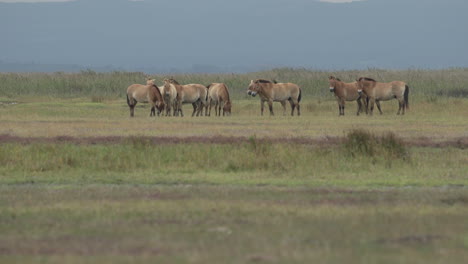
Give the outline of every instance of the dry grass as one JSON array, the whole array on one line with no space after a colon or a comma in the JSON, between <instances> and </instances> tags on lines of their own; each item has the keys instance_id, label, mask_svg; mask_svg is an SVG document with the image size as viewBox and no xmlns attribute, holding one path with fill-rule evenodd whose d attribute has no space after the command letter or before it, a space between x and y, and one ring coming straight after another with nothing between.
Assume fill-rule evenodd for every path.
<instances>
[{"instance_id":1,"label":"dry grass","mask_svg":"<svg viewBox=\"0 0 468 264\"><path fill-rule=\"evenodd\" d=\"M46 101L43 97L32 100L23 100L16 104L0 105L0 134L24 137L53 137L62 136L81 137L112 136L174 136L178 137L207 136L249 137L254 135L258 137L282 138L287 137L321 139L329 137L342 137L348 131L360 128L379 134L392 132L404 139L412 139L427 138L444 141L468 136L468 121L465 114L468 110L468 100L460 99L442 99L434 103L419 100L412 102L412 109L404 116L396 116L397 106L396 101L382 102L384 115L366 116L355 116L349 111L345 117L339 117L336 105L332 97L325 101L318 102L308 98L303 102L303 106L312 105L312 109L303 108L303 114L299 117L283 116L280 105L275 103L276 116L260 116L258 99L240 100L234 101L233 115L229 117L201 117L197 118L187 117L182 118L162 117L150 118L148 105L143 104L135 110L136 118L129 118L129 111L124 100L105 101L101 103L92 103L86 99L57 99ZM347 110L355 109L355 103L349 103ZM191 106L185 106L185 110L189 110Z\"/></svg>"}]
</instances>

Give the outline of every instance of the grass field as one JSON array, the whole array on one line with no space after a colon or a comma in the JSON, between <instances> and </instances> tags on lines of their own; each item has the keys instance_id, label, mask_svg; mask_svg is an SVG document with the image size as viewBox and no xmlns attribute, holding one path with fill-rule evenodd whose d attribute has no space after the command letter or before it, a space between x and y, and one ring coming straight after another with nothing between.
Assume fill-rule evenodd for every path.
<instances>
[{"instance_id":1,"label":"grass field","mask_svg":"<svg viewBox=\"0 0 468 264\"><path fill-rule=\"evenodd\" d=\"M383 115L355 116L356 103L347 104L345 117L339 117L336 102L328 90L326 78L331 73L284 69L263 73L266 77L284 80L296 76L300 82L311 84L305 94L300 117L283 116L280 105L274 104L276 116L260 116L259 98L247 98L239 80L254 78L254 74L240 75L199 75L177 76L196 82L231 80L235 92L232 117L149 117L149 105L138 105L133 119L121 94L122 84L146 77L139 73L23 74L1 74L0 113L0 263L362 263L464 263L468 257L468 102L465 93L466 69L437 71L368 71L385 79L411 79L414 94L410 94L410 111L404 116L396 116L397 101L382 102ZM350 78L364 72L342 72L335 75ZM48 83L51 95L44 96ZM24 82L35 85L22 86ZM185 106L187 114L191 107Z\"/></svg>"}]
</instances>

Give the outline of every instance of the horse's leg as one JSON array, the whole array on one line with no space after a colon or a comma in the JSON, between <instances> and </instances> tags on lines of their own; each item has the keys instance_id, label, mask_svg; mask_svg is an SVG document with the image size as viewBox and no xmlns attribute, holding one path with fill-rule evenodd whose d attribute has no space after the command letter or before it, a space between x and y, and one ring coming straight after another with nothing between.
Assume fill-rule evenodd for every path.
<instances>
[{"instance_id":1,"label":"horse's leg","mask_svg":"<svg viewBox=\"0 0 468 264\"><path fill-rule=\"evenodd\" d=\"M209 108L209 112L208 109L207 110L207 114L205 115L210 116L211 116L212 101L211 97L208 102L207 108L208 108Z\"/></svg>"},{"instance_id":2,"label":"horse's leg","mask_svg":"<svg viewBox=\"0 0 468 264\"><path fill-rule=\"evenodd\" d=\"M362 103L361 98L358 98L357 100L358 108L357 112L357 116L359 116L360 112L362 112Z\"/></svg>"},{"instance_id":3,"label":"horse's leg","mask_svg":"<svg viewBox=\"0 0 468 264\"><path fill-rule=\"evenodd\" d=\"M203 111L205 107L206 103L203 103L201 100L198 105L197 116L203 116Z\"/></svg>"},{"instance_id":4,"label":"horse's leg","mask_svg":"<svg viewBox=\"0 0 468 264\"><path fill-rule=\"evenodd\" d=\"M402 113L403 116L404 114L404 110L405 104L403 99L398 99L399 107L397 114L398 115L400 115L400 110Z\"/></svg>"},{"instance_id":5,"label":"horse's leg","mask_svg":"<svg viewBox=\"0 0 468 264\"><path fill-rule=\"evenodd\" d=\"M261 100L261 115L263 116L264 109L264 105L265 101L263 100Z\"/></svg>"},{"instance_id":6,"label":"horse's leg","mask_svg":"<svg viewBox=\"0 0 468 264\"><path fill-rule=\"evenodd\" d=\"M207 101L202 102L204 101L200 102L200 116L202 116L206 115L207 103ZM203 110L205 110L205 114L204 112Z\"/></svg>"},{"instance_id":7,"label":"horse's leg","mask_svg":"<svg viewBox=\"0 0 468 264\"><path fill-rule=\"evenodd\" d=\"M294 110L296 105L296 101L295 103L292 99L289 99L290 105L292 110L291 111L291 116L294 116Z\"/></svg>"},{"instance_id":8,"label":"horse's leg","mask_svg":"<svg viewBox=\"0 0 468 264\"><path fill-rule=\"evenodd\" d=\"M150 117L153 116L157 115L155 113L155 105L152 105L150 112Z\"/></svg>"},{"instance_id":9,"label":"horse's leg","mask_svg":"<svg viewBox=\"0 0 468 264\"><path fill-rule=\"evenodd\" d=\"M129 105L130 109L130 117L134 117L134 109L136 104L132 104L134 105Z\"/></svg>"},{"instance_id":10,"label":"horse's leg","mask_svg":"<svg viewBox=\"0 0 468 264\"><path fill-rule=\"evenodd\" d=\"M224 103L220 101L219 100L217 105L216 105L218 108L218 116L221 116L221 107L223 104Z\"/></svg>"},{"instance_id":11,"label":"horse's leg","mask_svg":"<svg viewBox=\"0 0 468 264\"><path fill-rule=\"evenodd\" d=\"M177 98L173 103L173 109L174 107L173 112L173 116L177 116L179 115L178 108L178 103Z\"/></svg>"},{"instance_id":12,"label":"horse's leg","mask_svg":"<svg viewBox=\"0 0 468 264\"><path fill-rule=\"evenodd\" d=\"M182 101L179 101L178 104L178 112L179 112L181 117L185 116L183 114Z\"/></svg>"},{"instance_id":13,"label":"horse's leg","mask_svg":"<svg viewBox=\"0 0 468 264\"><path fill-rule=\"evenodd\" d=\"M287 115L286 114L286 102L284 101L280 101L281 104L283 108L283 116Z\"/></svg>"},{"instance_id":14,"label":"horse's leg","mask_svg":"<svg viewBox=\"0 0 468 264\"><path fill-rule=\"evenodd\" d=\"M372 115L373 115L374 104L376 100L374 99L376 98L371 98L369 104L370 102L369 114Z\"/></svg>"},{"instance_id":15,"label":"horse's leg","mask_svg":"<svg viewBox=\"0 0 468 264\"><path fill-rule=\"evenodd\" d=\"M134 110L137 103L137 101L133 99L129 99L128 104L130 108L130 117L134 117Z\"/></svg>"},{"instance_id":16,"label":"horse's leg","mask_svg":"<svg viewBox=\"0 0 468 264\"><path fill-rule=\"evenodd\" d=\"M366 96L366 98L364 98L363 102L364 104L366 115L370 114L369 113L369 99L370 101L369 97Z\"/></svg>"},{"instance_id":17,"label":"horse's leg","mask_svg":"<svg viewBox=\"0 0 468 264\"><path fill-rule=\"evenodd\" d=\"M405 113L406 103L404 99L405 98L400 99L402 100L402 115L406 114Z\"/></svg>"},{"instance_id":18,"label":"horse's leg","mask_svg":"<svg viewBox=\"0 0 468 264\"><path fill-rule=\"evenodd\" d=\"M192 103L193 108L192 117L194 116L197 108L196 103Z\"/></svg>"},{"instance_id":19,"label":"horse's leg","mask_svg":"<svg viewBox=\"0 0 468 264\"><path fill-rule=\"evenodd\" d=\"M200 100L198 100L196 104L196 116L199 117L197 116L202 116L202 109L204 105L202 104Z\"/></svg>"},{"instance_id":20,"label":"horse's leg","mask_svg":"<svg viewBox=\"0 0 468 264\"><path fill-rule=\"evenodd\" d=\"M273 116L274 116L273 107L273 101L270 99L268 102L269 109L270 111L270 115Z\"/></svg>"},{"instance_id":21,"label":"horse's leg","mask_svg":"<svg viewBox=\"0 0 468 264\"><path fill-rule=\"evenodd\" d=\"M341 110L341 115L345 116L344 115L345 101L343 97L341 100L340 98Z\"/></svg>"},{"instance_id":22,"label":"horse's leg","mask_svg":"<svg viewBox=\"0 0 468 264\"><path fill-rule=\"evenodd\" d=\"M378 109L381 115L383 114L382 110L381 109L380 102L381 101L377 100L375 101Z\"/></svg>"}]
</instances>

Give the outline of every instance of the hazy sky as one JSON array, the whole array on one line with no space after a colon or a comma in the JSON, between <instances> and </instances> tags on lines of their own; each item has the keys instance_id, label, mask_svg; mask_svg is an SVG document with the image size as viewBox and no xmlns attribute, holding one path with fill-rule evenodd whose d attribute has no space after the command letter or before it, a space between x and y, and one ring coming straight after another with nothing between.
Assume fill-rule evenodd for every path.
<instances>
[{"instance_id":1,"label":"hazy sky","mask_svg":"<svg viewBox=\"0 0 468 264\"><path fill-rule=\"evenodd\" d=\"M77 64L92 67L110 65L130 70L142 68L180 68L189 69L195 65L220 67L226 69L237 68L256 69L288 66L321 69L350 69L371 67L390 68L425 68L468 67L468 15L468 0L371 0L363 1L341 0L241 0L233 1L211 0L145 0L141 1L117 0L26 0L22 1L0 0L0 61L12 63L63 64Z\"/></svg>"}]
</instances>

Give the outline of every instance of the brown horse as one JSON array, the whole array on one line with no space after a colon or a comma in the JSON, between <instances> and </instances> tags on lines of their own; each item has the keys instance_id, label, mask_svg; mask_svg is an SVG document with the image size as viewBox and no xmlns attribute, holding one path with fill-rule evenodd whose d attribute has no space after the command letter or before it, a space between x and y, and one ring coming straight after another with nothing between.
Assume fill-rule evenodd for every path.
<instances>
[{"instance_id":1,"label":"brown horse","mask_svg":"<svg viewBox=\"0 0 468 264\"><path fill-rule=\"evenodd\" d=\"M358 92L366 95L369 101L370 105L370 113L372 116L375 101L381 115L382 113L380 106L379 101L385 101L393 99L397 99L399 103L399 107L397 115L401 114L404 115L405 109L409 109L409 86L405 82L399 81L393 81L388 83L384 83L378 82L370 78L362 77L357 80Z\"/></svg>"},{"instance_id":2,"label":"brown horse","mask_svg":"<svg viewBox=\"0 0 468 264\"><path fill-rule=\"evenodd\" d=\"M361 98L366 96L364 95L360 95L358 92L357 82L349 83L344 83L339 79L333 76L329 76L329 86L330 92L334 93L338 103L339 109L339 116L344 115L345 101L357 101L358 107L356 115L359 115L363 110L362 108L363 104ZM366 111L367 113L367 106Z\"/></svg>"},{"instance_id":3,"label":"brown horse","mask_svg":"<svg viewBox=\"0 0 468 264\"><path fill-rule=\"evenodd\" d=\"M223 83L213 83L206 87L208 87L208 99L209 113L208 111L207 116L211 116L211 108L214 102L215 104L215 115L221 116L221 107L223 110L223 116L225 115L229 116L231 113L231 102L228 89L226 85Z\"/></svg>"},{"instance_id":4,"label":"brown horse","mask_svg":"<svg viewBox=\"0 0 468 264\"><path fill-rule=\"evenodd\" d=\"M191 84L181 85L176 80L172 79L164 79L165 86L170 86L171 83L174 86L177 92L177 96L175 105L175 109L174 116L179 114L183 117L182 104L187 103L192 103L193 109L192 116L197 115L203 115L203 108L206 104L207 96L207 89L204 85L198 84Z\"/></svg>"},{"instance_id":5,"label":"brown horse","mask_svg":"<svg viewBox=\"0 0 468 264\"><path fill-rule=\"evenodd\" d=\"M171 114L171 107L175 108L174 109L174 115L176 115L177 105L177 91L175 86L171 83L167 83L165 82L161 89L161 93L163 97L165 104L166 116L170 116Z\"/></svg>"},{"instance_id":6,"label":"brown horse","mask_svg":"<svg viewBox=\"0 0 468 264\"><path fill-rule=\"evenodd\" d=\"M134 108L138 102L149 102L151 105L150 116L155 116L155 109L158 109L158 113L164 109L164 102L162 96L158 87L154 84L154 80L148 80L146 85L136 84L130 85L127 89L127 103L130 108L130 116L133 117L134 115Z\"/></svg>"},{"instance_id":7,"label":"brown horse","mask_svg":"<svg viewBox=\"0 0 468 264\"><path fill-rule=\"evenodd\" d=\"M258 79L256 80L251 80L247 93L252 96L259 94L261 102L261 115L263 115L264 107L264 103L268 102L270 113L270 115L274 115L273 110L272 103L275 101L280 102L283 108L283 116L286 112L286 101L289 101L292 109L291 114L293 117L295 107L297 107L297 115L300 116L300 107L299 103L301 99L301 90L298 85L291 83L277 83L262 79Z\"/></svg>"}]
</instances>

